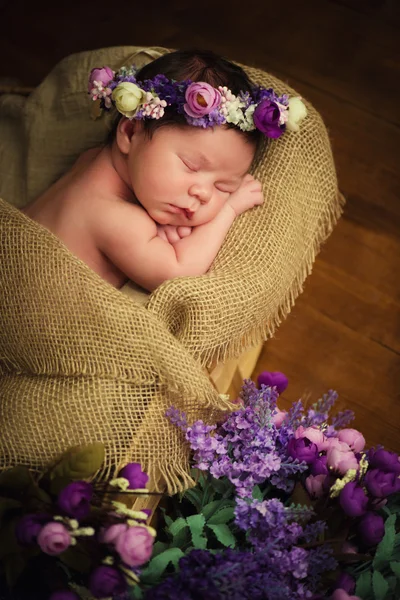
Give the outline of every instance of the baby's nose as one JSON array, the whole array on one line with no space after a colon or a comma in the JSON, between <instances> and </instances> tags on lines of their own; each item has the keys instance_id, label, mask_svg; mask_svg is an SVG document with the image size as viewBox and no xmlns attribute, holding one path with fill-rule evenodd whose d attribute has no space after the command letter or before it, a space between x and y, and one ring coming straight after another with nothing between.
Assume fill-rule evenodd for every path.
<instances>
[{"instance_id":1,"label":"baby's nose","mask_svg":"<svg viewBox=\"0 0 400 600\"><path fill-rule=\"evenodd\" d=\"M198 199L202 204L206 203L210 200L212 195L211 188L205 185L193 184L189 190L189 195Z\"/></svg>"}]
</instances>

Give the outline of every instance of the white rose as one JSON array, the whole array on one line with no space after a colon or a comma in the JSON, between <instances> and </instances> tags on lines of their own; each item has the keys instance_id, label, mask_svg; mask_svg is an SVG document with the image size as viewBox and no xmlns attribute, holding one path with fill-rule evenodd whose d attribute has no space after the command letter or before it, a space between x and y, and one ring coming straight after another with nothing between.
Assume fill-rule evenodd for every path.
<instances>
[{"instance_id":1,"label":"white rose","mask_svg":"<svg viewBox=\"0 0 400 600\"><path fill-rule=\"evenodd\" d=\"M307 110L305 105L302 101L300 97L293 97L289 98L288 105L288 119L286 123L286 126L289 131L293 131L295 132L299 131L299 123L305 118L307 114Z\"/></svg>"},{"instance_id":2,"label":"white rose","mask_svg":"<svg viewBox=\"0 0 400 600\"><path fill-rule=\"evenodd\" d=\"M146 99L146 93L135 84L130 82L122 82L113 90L112 95L114 101L117 109L121 114L129 118L134 117L140 105L144 103Z\"/></svg>"}]
</instances>

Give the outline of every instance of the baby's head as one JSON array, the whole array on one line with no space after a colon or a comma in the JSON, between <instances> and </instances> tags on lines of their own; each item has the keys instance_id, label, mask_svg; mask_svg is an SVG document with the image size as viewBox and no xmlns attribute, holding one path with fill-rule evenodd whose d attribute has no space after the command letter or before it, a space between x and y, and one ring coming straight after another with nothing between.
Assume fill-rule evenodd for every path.
<instances>
[{"instance_id":1,"label":"baby's head","mask_svg":"<svg viewBox=\"0 0 400 600\"><path fill-rule=\"evenodd\" d=\"M255 86L240 67L210 52L198 51L178 51L165 55L143 67L139 72L123 68L117 74L107 67L92 70L88 89L94 100L99 98L103 107L109 109L113 103L121 115L114 128L110 141L116 169L138 200L156 222L163 224L196 226L209 221L219 212L230 195L236 191L248 170L264 136L277 138L284 132L288 118L288 96L278 97L273 90Z\"/></svg>"}]
</instances>

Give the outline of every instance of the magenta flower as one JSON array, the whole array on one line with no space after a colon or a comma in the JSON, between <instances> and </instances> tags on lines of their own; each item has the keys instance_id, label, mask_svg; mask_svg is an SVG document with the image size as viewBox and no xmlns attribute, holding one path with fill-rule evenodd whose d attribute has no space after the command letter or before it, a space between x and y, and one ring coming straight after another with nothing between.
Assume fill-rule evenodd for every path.
<instances>
[{"instance_id":1,"label":"magenta flower","mask_svg":"<svg viewBox=\"0 0 400 600\"><path fill-rule=\"evenodd\" d=\"M114 73L112 69L106 66L100 68L95 68L90 72L88 86L89 93L93 87L95 81L102 83L103 87L107 87L110 83L114 77Z\"/></svg>"},{"instance_id":2,"label":"magenta flower","mask_svg":"<svg viewBox=\"0 0 400 600\"><path fill-rule=\"evenodd\" d=\"M339 499L340 504L344 512L351 517L357 517L365 514L368 502L368 498L363 489L355 482L353 481L346 484L340 494Z\"/></svg>"},{"instance_id":3,"label":"magenta flower","mask_svg":"<svg viewBox=\"0 0 400 600\"><path fill-rule=\"evenodd\" d=\"M62 490L58 496L57 502L61 511L68 516L79 520L84 518L90 513L90 503L93 492L93 486L89 483L82 481L77 481L69 484Z\"/></svg>"},{"instance_id":4,"label":"magenta flower","mask_svg":"<svg viewBox=\"0 0 400 600\"><path fill-rule=\"evenodd\" d=\"M101 531L100 535L100 539L101 543L110 544L115 544L120 534L126 532L129 526L125 523L118 523L112 525Z\"/></svg>"},{"instance_id":5,"label":"magenta flower","mask_svg":"<svg viewBox=\"0 0 400 600\"><path fill-rule=\"evenodd\" d=\"M221 101L221 96L220 92L209 84L204 82L193 82L187 88L185 94L186 103L184 105L185 112L190 116L196 118L202 117L212 112L217 107L218 107Z\"/></svg>"},{"instance_id":6,"label":"magenta flower","mask_svg":"<svg viewBox=\"0 0 400 600\"><path fill-rule=\"evenodd\" d=\"M383 449L379 449L370 456L370 466L384 471L400 474L400 459L398 455L392 452Z\"/></svg>"},{"instance_id":7,"label":"magenta flower","mask_svg":"<svg viewBox=\"0 0 400 600\"><path fill-rule=\"evenodd\" d=\"M367 472L364 479L365 485L369 493L376 498L385 498L392 494L400 491L400 479L396 473L385 472L378 469L374 469Z\"/></svg>"},{"instance_id":8,"label":"magenta flower","mask_svg":"<svg viewBox=\"0 0 400 600\"><path fill-rule=\"evenodd\" d=\"M115 547L123 562L130 567L136 567L142 565L150 559L152 552L154 538L145 527L135 526L129 528L124 532L120 533L117 537L115 543Z\"/></svg>"},{"instance_id":9,"label":"magenta flower","mask_svg":"<svg viewBox=\"0 0 400 600\"><path fill-rule=\"evenodd\" d=\"M350 595L343 589L339 589L339 588L334 591L332 595L331 600L363 600L358 596Z\"/></svg>"},{"instance_id":10,"label":"magenta flower","mask_svg":"<svg viewBox=\"0 0 400 600\"><path fill-rule=\"evenodd\" d=\"M316 444L312 442L307 438L296 439L292 437L289 442L287 448L288 455L295 459L297 459L301 462L303 461L308 464L312 464L315 460L318 454L318 450Z\"/></svg>"},{"instance_id":11,"label":"magenta flower","mask_svg":"<svg viewBox=\"0 0 400 600\"><path fill-rule=\"evenodd\" d=\"M37 542L37 537L43 526L51 520L50 516L46 514L27 514L19 520L16 526L15 532L17 540L20 545L26 546L34 544Z\"/></svg>"},{"instance_id":12,"label":"magenta flower","mask_svg":"<svg viewBox=\"0 0 400 600\"><path fill-rule=\"evenodd\" d=\"M276 387L279 394L282 394L288 386L288 379L283 373L279 372L275 372L263 371L258 377L257 382L259 386L263 385L270 387Z\"/></svg>"},{"instance_id":13,"label":"magenta flower","mask_svg":"<svg viewBox=\"0 0 400 600\"><path fill-rule=\"evenodd\" d=\"M253 116L254 126L265 135L271 138L279 138L284 131L280 124L280 110L277 104L269 99L262 100L255 110Z\"/></svg>"},{"instance_id":14,"label":"magenta flower","mask_svg":"<svg viewBox=\"0 0 400 600\"><path fill-rule=\"evenodd\" d=\"M357 453L361 452L364 448L366 442L364 436L360 432L356 430L351 428L346 428L348 429L343 429L338 432L338 439L342 442L346 442L353 451Z\"/></svg>"},{"instance_id":15,"label":"magenta flower","mask_svg":"<svg viewBox=\"0 0 400 600\"><path fill-rule=\"evenodd\" d=\"M385 531L384 521L381 516L373 512L367 512L360 520L358 527L358 533L361 540L366 546L376 546L383 539Z\"/></svg>"},{"instance_id":16,"label":"magenta flower","mask_svg":"<svg viewBox=\"0 0 400 600\"><path fill-rule=\"evenodd\" d=\"M89 589L95 598L103 598L121 594L125 592L127 588L127 584L122 572L112 566L102 565L93 570L89 578Z\"/></svg>"},{"instance_id":17,"label":"magenta flower","mask_svg":"<svg viewBox=\"0 0 400 600\"><path fill-rule=\"evenodd\" d=\"M149 478L147 474L141 470L141 465L138 463L129 463L119 472L118 477L126 478L129 482L129 489L138 489L145 488Z\"/></svg>"},{"instance_id":18,"label":"magenta flower","mask_svg":"<svg viewBox=\"0 0 400 600\"><path fill-rule=\"evenodd\" d=\"M324 489L324 483L327 476L323 474L314 476L310 475L306 478L305 483L306 488L309 494L313 498L319 498L323 495Z\"/></svg>"},{"instance_id":19,"label":"magenta flower","mask_svg":"<svg viewBox=\"0 0 400 600\"><path fill-rule=\"evenodd\" d=\"M313 426L305 428L303 426L299 426L294 433L295 439L305 438L309 439L309 440L317 445L319 450L325 440L325 437L321 430L317 427Z\"/></svg>"},{"instance_id":20,"label":"magenta flower","mask_svg":"<svg viewBox=\"0 0 400 600\"><path fill-rule=\"evenodd\" d=\"M59 590L57 591L52 593L48 600L79 600L79 596L74 592L70 590Z\"/></svg>"},{"instance_id":21,"label":"magenta flower","mask_svg":"<svg viewBox=\"0 0 400 600\"><path fill-rule=\"evenodd\" d=\"M42 551L47 554L52 555L57 555L65 551L71 545L71 538L70 534L64 525L59 522L52 521L44 525L37 537L37 541Z\"/></svg>"},{"instance_id":22,"label":"magenta flower","mask_svg":"<svg viewBox=\"0 0 400 600\"><path fill-rule=\"evenodd\" d=\"M317 456L315 460L311 465L310 470L312 475L315 476L323 474L324 475L328 475L327 458L326 454L321 456Z\"/></svg>"},{"instance_id":23,"label":"magenta flower","mask_svg":"<svg viewBox=\"0 0 400 600\"><path fill-rule=\"evenodd\" d=\"M344 590L349 594L353 593L355 589L356 585L356 581L355 580L349 573L345 572L341 572L337 579L335 583L335 588Z\"/></svg>"}]
</instances>

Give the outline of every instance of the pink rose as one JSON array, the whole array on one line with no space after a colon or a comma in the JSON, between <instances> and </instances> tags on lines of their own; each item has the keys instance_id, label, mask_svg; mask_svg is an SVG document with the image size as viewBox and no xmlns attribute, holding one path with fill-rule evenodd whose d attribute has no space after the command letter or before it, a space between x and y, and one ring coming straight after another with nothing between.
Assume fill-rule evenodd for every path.
<instances>
[{"instance_id":1,"label":"pink rose","mask_svg":"<svg viewBox=\"0 0 400 600\"><path fill-rule=\"evenodd\" d=\"M112 80L114 76L114 71L106 66L101 68L93 68L89 76L88 89L89 93L93 87L93 82L96 81L102 83L103 87L107 87Z\"/></svg>"},{"instance_id":2,"label":"pink rose","mask_svg":"<svg viewBox=\"0 0 400 600\"><path fill-rule=\"evenodd\" d=\"M281 427L287 416L287 411L283 411L277 408L275 410L275 414L273 415L272 420L273 424L278 428Z\"/></svg>"},{"instance_id":3,"label":"pink rose","mask_svg":"<svg viewBox=\"0 0 400 600\"><path fill-rule=\"evenodd\" d=\"M65 551L71 545L71 538L70 534L64 525L59 522L52 521L45 525L41 530L37 537L37 541L42 551L47 554L52 555L57 555Z\"/></svg>"},{"instance_id":4,"label":"pink rose","mask_svg":"<svg viewBox=\"0 0 400 600\"><path fill-rule=\"evenodd\" d=\"M102 530L100 534L100 542L107 544L115 544L117 539L121 533L127 532L128 525L124 523L119 523L110 526Z\"/></svg>"},{"instance_id":5,"label":"pink rose","mask_svg":"<svg viewBox=\"0 0 400 600\"><path fill-rule=\"evenodd\" d=\"M354 429L349 428L338 431L338 439L342 442L347 443L353 451L357 453L363 450L366 442L364 436L358 431Z\"/></svg>"},{"instance_id":6,"label":"pink rose","mask_svg":"<svg viewBox=\"0 0 400 600\"><path fill-rule=\"evenodd\" d=\"M129 528L124 532L120 533L117 538L115 543L115 547L123 562L130 567L136 567L141 565L148 561L152 554L153 544L154 538L145 527L134 526Z\"/></svg>"},{"instance_id":7,"label":"pink rose","mask_svg":"<svg viewBox=\"0 0 400 600\"><path fill-rule=\"evenodd\" d=\"M220 104L221 98L220 92L207 83L203 82L194 82L187 87L185 95L186 103L184 107L185 112L190 116L196 118L202 117L210 113Z\"/></svg>"},{"instance_id":8,"label":"pink rose","mask_svg":"<svg viewBox=\"0 0 400 600\"><path fill-rule=\"evenodd\" d=\"M349 595L345 590L341 589L336 589L333 594L331 598L331 600L362 600L359 596Z\"/></svg>"},{"instance_id":9,"label":"pink rose","mask_svg":"<svg viewBox=\"0 0 400 600\"><path fill-rule=\"evenodd\" d=\"M330 438L325 437L325 438L319 449L321 451L327 451L333 448L335 448L342 451L342 452L351 450L349 445L345 442L341 442L338 438L334 437L330 437Z\"/></svg>"},{"instance_id":10,"label":"pink rose","mask_svg":"<svg viewBox=\"0 0 400 600\"><path fill-rule=\"evenodd\" d=\"M310 475L306 478L305 483L306 488L309 494L313 498L320 498L323 494L323 485L327 475L321 474L314 476Z\"/></svg>"},{"instance_id":11,"label":"pink rose","mask_svg":"<svg viewBox=\"0 0 400 600\"><path fill-rule=\"evenodd\" d=\"M354 469L358 470L358 461L354 454L351 450L347 451L343 451L335 447L331 447L333 448L328 449L327 456L327 466L337 471L341 474L345 474L349 469Z\"/></svg>"},{"instance_id":12,"label":"pink rose","mask_svg":"<svg viewBox=\"0 0 400 600\"><path fill-rule=\"evenodd\" d=\"M306 437L312 442L316 444L319 449L326 439L321 430L316 427L310 427L304 428L303 426L299 426L296 430L294 434L295 438L297 439Z\"/></svg>"}]
</instances>

